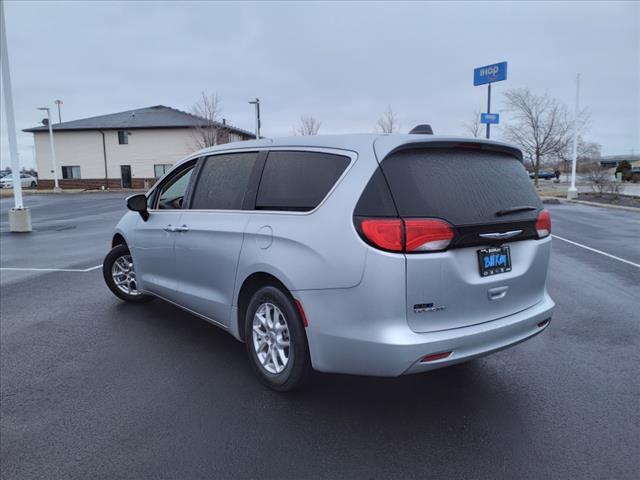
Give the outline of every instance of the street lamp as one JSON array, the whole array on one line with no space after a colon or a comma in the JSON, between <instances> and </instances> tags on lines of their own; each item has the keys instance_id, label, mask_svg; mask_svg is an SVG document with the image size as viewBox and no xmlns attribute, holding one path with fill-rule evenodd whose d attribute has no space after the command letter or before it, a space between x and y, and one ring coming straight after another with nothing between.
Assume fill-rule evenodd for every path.
<instances>
[{"instance_id":1,"label":"street lamp","mask_svg":"<svg viewBox=\"0 0 640 480\"><path fill-rule=\"evenodd\" d=\"M57 123L62 123L61 120L61 106L63 103L60 99L54 101L54 102L57 106L58 110L59 122Z\"/></svg>"},{"instance_id":2,"label":"street lamp","mask_svg":"<svg viewBox=\"0 0 640 480\"><path fill-rule=\"evenodd\" d=\"M256 127L256 139L260 139L260 103L259 98L257 98L253 101L249 101L248 103L254 105L255 105Z\"/></svg>"},{"instance_id":3,"label":"street lamp","mask_svg":"<svg viewBox=\"0 0 640 480\"><path fill-rule=\"evenodd\" d=\"M59 192L60 188L58 182L57 169L57 165L52 128L50 114L50 109L47 107L38 107L38 110L47 111L47 121L49 132L50 144L52 160L53 165L54 185L54 192Z\"/></svg>"}]
</instances>

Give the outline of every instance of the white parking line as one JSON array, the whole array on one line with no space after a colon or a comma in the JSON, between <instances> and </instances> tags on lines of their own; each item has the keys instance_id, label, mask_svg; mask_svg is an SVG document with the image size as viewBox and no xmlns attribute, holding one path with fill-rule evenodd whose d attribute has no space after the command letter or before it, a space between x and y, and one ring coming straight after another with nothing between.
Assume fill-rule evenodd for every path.
<instances>
[{"instance_id":1,"label":"white parking line","mask_svg":"<svg viewBox=\"0 0 640 480\"><path fill-rule=\"evenodd\" d=\"M102 264L95 266L85 269L68 269L46 268L29 268L7 267L0 267L0 270L5 271L35 271L58 272L75 272L84 273L92 271L101 268Z\"/></svg>"},{"instance_id":2,"label":"white parking line","mask_svg":"<svg viewBox=\"0 0 640 480\"><path fill-rule=\"evenodd\" d=\"M616 256L602 251L567 239L556 235L552 234L553 239L554 238L571 244L585 249L622 262L633 266L640 269L640 264L635 263L630 261Z\"/></svg>"}]
</instances>

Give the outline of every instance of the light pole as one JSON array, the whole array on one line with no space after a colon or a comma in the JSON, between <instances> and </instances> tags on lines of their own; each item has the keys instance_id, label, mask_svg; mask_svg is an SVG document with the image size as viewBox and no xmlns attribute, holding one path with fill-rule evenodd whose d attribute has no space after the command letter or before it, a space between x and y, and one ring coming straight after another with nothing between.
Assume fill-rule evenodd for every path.
<instances>
[{"instance_id":1,"label":"light pole","mask_svg":"<svg viewBox=\"0 0 640 480\"><path fill-rule=\"evenodd\" d=\"M0 1L0 75L2 79L2 88L4 95L4 107L6 119L7 132L12 172L12 183L14 198L14 208L10 209L8 213L10 232L31 232L32 230L30 210L23 205L22 191L15 124L14 110L9 64L4 15L4 1Z\"/></svg>"},{"instance_id":2,"label":"light pole","mask_svg":"<svg viewBox=\"0 0 640 480\"><path fill-rule=\"evenodd\" d=\"M579 104L580 76L578 72L576 79L576 95L574 117L574 131L572 151L572 161L571 184L567 192L567 198L570 199L576 198L578 194L575 183L577 159L578 128Z\"/></svg>"},{"instance_id":3,"label":"light pole","mask_svg":"<svg viewBox=\"0 0 640 480\"><path fill-rule=\"evenodd\" d=\"M57 105L59 121L58 123L62 123L61 120L61 106L63 103L60 99L56 100L53 102Z\"/></svg>"},{"instance_id":4,"label":"light pole","mask_svg":"<svg viewBox=\"0 0 640 480\"><path fill-rule=\"evenodd\" d=\"M256 133L256 139L260 139L260 128L261 124L260 119L260 103L259 98L257 98L253 101L249 101L248 103L254 105L255 105L256 127L255 129Z\"/></svg>"},{"instance_id":5,"label":"light pole","mask_svg":"<svg viewBox=\"0 0 640 480\"><path fill-rule=\"evenodd\" d=\"M47 107L38 107L38 110L47 111L47 121L49 132L50 144L52 160L53 167L54 185L54 192L60 192L60 188L58 183L57 164L53 135L51 120L50 115L50 109Z\"/></svg>"}]
</instances>

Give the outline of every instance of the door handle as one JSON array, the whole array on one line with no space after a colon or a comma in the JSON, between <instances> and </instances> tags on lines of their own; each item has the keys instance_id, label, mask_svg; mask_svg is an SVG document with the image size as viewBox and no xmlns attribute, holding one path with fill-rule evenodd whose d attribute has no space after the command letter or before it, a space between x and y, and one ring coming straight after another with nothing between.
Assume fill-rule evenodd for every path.
<instances>
[{"instance_id":1,"label":"door handle","mask_svg":"<svg viewBox=\"0 0 640 480\"><path fill-rule=\"evenodd\" d=\"M179 226L172 226L170 224L163 228L164 231L173 233L180 232L186 232L190 229L185 225Z\"/></svg>"},{"instance_id":2,"label":"door handle","mask_svg":"<svg viewBox=\"0 0 640 480\"><path fill-rule=\"evenodd\" d=\"M492 288L488 290L488 298L491 300L498 300L503 298L507 295L508 286L502 286L500 287Z\"/></svg>"}]
</instances>

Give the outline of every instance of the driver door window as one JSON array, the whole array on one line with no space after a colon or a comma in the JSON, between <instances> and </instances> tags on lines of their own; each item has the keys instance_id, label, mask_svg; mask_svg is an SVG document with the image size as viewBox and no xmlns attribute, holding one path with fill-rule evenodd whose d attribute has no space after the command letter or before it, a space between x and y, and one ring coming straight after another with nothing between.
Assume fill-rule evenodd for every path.
<instances>
[{"instance_id":1,"label":"driver door window","mask_svg":"<svg viewBox=\"0 0 640 480\"><path fill-rule=\"evenodd\" d=\"M161 210L166 209L181 209L184 198L186 194L190 179L194 169L193 165L173 177L165 184L161 187L158 196L157 204L156 208Z\"/></svg>"}]
</instances>

